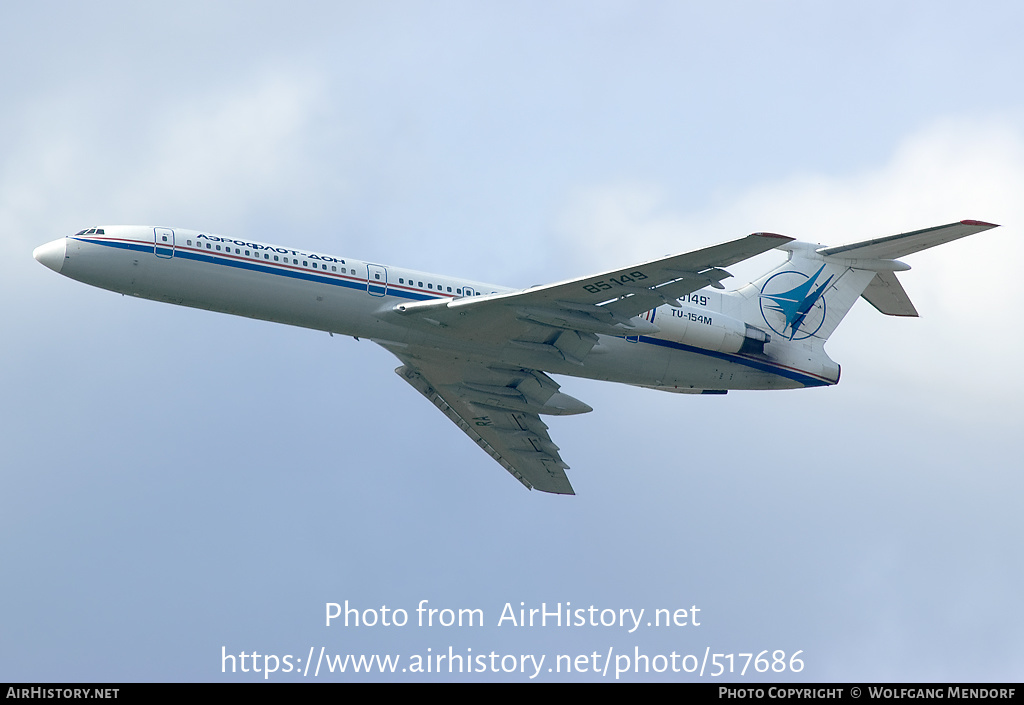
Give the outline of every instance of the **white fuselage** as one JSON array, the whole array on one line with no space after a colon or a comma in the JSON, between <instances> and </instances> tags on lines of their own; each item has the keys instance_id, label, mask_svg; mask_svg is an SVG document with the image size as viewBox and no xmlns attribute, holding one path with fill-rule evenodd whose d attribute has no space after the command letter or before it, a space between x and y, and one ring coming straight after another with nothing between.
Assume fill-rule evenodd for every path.
<instances>
[{"instance_id":1,"label":"white fuselage","mask_svg":"<svg viewBox=\"0 0 1024 705\"><path fill-rule=\"evenodd\" d=\"M415 346L484 361L523 365L559 374L619 382L677 392L741 389L777 389L827 385L838 383L839 369L821 350L772 341L758 354L731 352L704 340L724 319L735 322L746 294L708 289L683 297L680 307L660 306L644 316L662 332L628 338L603 335L580 365L520 346L485 344L446 337L443 327L413 326L393 309L398 303L508 292L512 289L484 283L189 230L135 226L112 226L88 230L44 245L36 251L36 259L70 278L123 294L378 341L392 348Z\"/></svg>"}]
</instances>

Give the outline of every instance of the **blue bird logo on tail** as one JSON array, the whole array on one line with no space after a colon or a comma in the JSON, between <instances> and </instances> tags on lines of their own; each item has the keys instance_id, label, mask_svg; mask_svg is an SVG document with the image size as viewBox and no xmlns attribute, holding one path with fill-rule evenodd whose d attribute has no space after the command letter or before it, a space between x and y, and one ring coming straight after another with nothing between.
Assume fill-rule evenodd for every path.
<instances>
[{"instance_id":1,"label":"blue bird logo on tail","mask_svg":"<svg viewBox=\"0 0 1024 705\"><path fill-rule=\"evenodd\" d=\"M768 279L762 287L760 295L762 314L767 324L778 334L790 340L800 340L814 335L824 322L825 301L823 295L835 275L830 275L826 280L815 288L815 284L825 268L824 263L813 276L807 277L805 281L787 290L776 293L766 293L769 289L787 285L786 280L778 280L773 287L771 283L779 277L790 275L806 277L803 273L795 271L782 272ZM821 306L820 318L813 330L802 329L815 306L820 300ZM784 318L784 324L781 331L766 315L766 310L776 312Z\"/></svg>"}]
</instances>

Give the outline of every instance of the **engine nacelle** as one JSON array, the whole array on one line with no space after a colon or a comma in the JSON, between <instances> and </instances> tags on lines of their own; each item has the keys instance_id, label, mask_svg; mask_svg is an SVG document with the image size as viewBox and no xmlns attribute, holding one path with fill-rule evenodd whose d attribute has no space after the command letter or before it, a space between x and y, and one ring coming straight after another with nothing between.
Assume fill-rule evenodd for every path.
<instances>
[{"instance_id":1,"label":"engine nacelle","mask_svg":"<svg viewBox=\"0 0 1024 705\"><path fill-rule=\"evenodd\" d=\"M703 308L683 306L677 308L659 309L656 324L662 329L658 337L707 350L728 353L763 353L765 344L770 341L770 336L767 332L729 316Z\"/></svg>"}]
</instances>

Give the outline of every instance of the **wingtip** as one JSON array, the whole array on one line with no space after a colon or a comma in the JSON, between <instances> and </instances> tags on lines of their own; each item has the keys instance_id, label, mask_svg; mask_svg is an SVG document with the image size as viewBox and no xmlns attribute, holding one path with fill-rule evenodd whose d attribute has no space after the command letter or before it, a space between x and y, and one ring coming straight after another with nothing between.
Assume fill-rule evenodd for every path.
<instances>
[{"instance_id":1,"label":"wingtip","mask_svg":"<svg viewBox=\"0 0 1024 705\"><path fill-rule=\"evenodd\" d=\"M963 220L959 222L965 225L978 226L988 228L1000 227L998 224L990 223L984 221L974 220Z\"/></svg>"}]
</instances>

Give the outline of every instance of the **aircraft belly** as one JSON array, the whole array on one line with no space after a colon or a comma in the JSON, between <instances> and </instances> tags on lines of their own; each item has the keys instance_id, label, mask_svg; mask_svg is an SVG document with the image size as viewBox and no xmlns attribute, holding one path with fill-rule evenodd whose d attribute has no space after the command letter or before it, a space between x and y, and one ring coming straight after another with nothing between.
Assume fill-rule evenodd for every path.
<instances>
[{"instance_id":1,"label":"aircraft belly","mask_svg":"<svg viewBox=\"0 0 1024 705\"><path fill-rule=\"evenodd\" d=\"M659 345L642 336L638 342L630 342L622 338L602 338L602 344L608 348L608 354L588 357L585 364L586 374L575 374L597 379L654 387L678 387L686 389L749 389L764 388L772 382L772 375L761 373L751 374L750 370L723 359L697 352L689 352Z\"/></svg>"},{"instance_id":2,"label":"aircraft belly","mask_svg":"<svg viewBox=\"0 0 1024 705\"><path fill-rule=\"evenodd\" d=\"M667 379L670 386L724 390L792 388L804 386L776 374L749 367L745 363L691 352L680 352L673 360Z\"/></svg>"},{"instance_id":3,"label":"aircraft belly","mask_svg":"<svg viewBox=\"0 0 1024 705\"><path fill-rule=\"evenodd\" d=\"M751 356L729 355L712 351L686 350L667 345L662 340L641 336L637 342L630 342L623 338L601 337L601 346L606 354L593 354L586 359L583 368L547 370L563 374L644 386L689 389L735 390L744 389L788 389L815 385L816 381L799 371L765 358L759 359Z\"/></svg>"},{"instance_id":4,"label":"aircraft belly","mask_svg":"<svg viewBox=\"0 0 1024 705\"><path fill-rule=\"evenodd\" d=\"M643 386L688 389L783 389L810 386L783 366L708 352L685 351L663 346L644 338L635 343L622 338L602 336L599 345L583 361L582 365L574 364L555 355L517 346L498 346L466 341L455 342L442 336L411 332L407 329L396 328L389 335L399 336L410 345L419 348L421 354L431 359L446 356L453 360L471 361L486 365L495 363L541 370L548 373ZM403 353L413 358L418 353L407 348Z\"/></svg>"},{"instance_id":5,"label":"aircraft belly","mask_svg":"<svg viewBox=\"0 0 1024 705\"><path fill-rule=\"evenodd\" d=\"M607 381L614 381L629 384L661 384L667 373L671 358L672 351L638 342L630 342L623 338L601 336L600 341L601 352L589 355L584 362L582 370L567 373L578 376Z\"/></svg>"}]
</instances>

